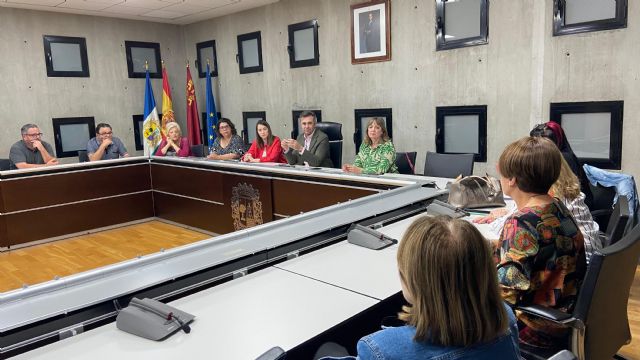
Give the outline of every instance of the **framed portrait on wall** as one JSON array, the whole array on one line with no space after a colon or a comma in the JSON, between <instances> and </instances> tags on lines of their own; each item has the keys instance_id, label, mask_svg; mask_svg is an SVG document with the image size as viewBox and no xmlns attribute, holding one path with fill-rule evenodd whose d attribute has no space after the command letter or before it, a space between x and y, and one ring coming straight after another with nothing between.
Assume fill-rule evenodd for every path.
<instances>
[{"instance_id":1,"label":"framed portrait on wall","mask_svg":"<svg viewBox=\"0 0 640 360\"><path fill-rule=\"evenodd\" d=\"M372 0L368 2L351 5L351 44L352 64L358 64L391 60L391 34L390 13L391 9L389 0Z\"/></svg>"}]
</instances>

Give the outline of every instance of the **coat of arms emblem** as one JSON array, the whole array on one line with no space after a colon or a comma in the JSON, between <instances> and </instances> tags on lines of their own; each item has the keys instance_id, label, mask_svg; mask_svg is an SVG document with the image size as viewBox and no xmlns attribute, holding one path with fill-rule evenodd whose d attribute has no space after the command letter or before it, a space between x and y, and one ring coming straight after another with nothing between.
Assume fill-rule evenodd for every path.
<instances>
[{"instance_id":1,"label":"coat of arms emblem","mask_svg":"<svg viewBox=\"0 0 640 360\"><path fill-rule=\"evenodd\" d=\"M262 212L262 203L260 200L260 194L258 189L254 189L251 184L243 183L239 183L238 185L232 188L231 203L231 212L233 220L233 225L235 230L239 230L252 227L263 223Z\"/></svg>"}]
</instances>

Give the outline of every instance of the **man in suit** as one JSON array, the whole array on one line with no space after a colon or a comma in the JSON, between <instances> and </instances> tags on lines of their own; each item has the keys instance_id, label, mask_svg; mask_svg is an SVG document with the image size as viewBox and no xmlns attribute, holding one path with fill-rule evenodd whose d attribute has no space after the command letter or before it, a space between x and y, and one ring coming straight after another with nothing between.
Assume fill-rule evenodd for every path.
<instances>
[{"instance_id":1,"label":"man in suit","mask_svg":"<svg viewBox=\"0 0 640 360\"><path fill-rule=\"evenodd\" d=\"M281 143L285 156L289 164L294 165L307 165L317 167L332 167L333 165L329 157L329 140L326 134L316 128L317 119L314 113L310 111L303 111L299 118L299 122L302 132L296 140L290 139L284 139Z\"/></svg>"}]
</instances>

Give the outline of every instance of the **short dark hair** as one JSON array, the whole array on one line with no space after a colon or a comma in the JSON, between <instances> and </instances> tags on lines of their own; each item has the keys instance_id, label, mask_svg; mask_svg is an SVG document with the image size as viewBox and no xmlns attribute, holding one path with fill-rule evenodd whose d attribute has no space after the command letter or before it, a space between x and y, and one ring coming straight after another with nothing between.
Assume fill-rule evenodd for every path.
<instances>
[{"instance_id":1,"label":"short dark hair","mask_svg":"<svg viewBox=\"0 0 640 360\"><path fill-rule=\"evenodd\" d=\"M235 127L235 126L230 119L226 118L221 118L215 128L215 133L216 131L217 136L221 137L222 136L219 130L219 127L221 123L226 123L231 129L232 135L237 135L237 131Z\"/></svg>"},{"instance_id":2,"label":"short dark hair","mask_svg":"<svg viewBox=\"0 0 640 360\"><path fill-rule=\"evenodd\" d=\"M549 138L535 136L537 137L525 137L514 142L508 145L500 155L498 169L501 175L506 178L515 178L517 187L522 191L529 193L540 194L547 194L552 185L556 182L560 174L561 168L562 155L556 145Z\"/></svg>"},{"instance_id":3,"label":"short dark hair","mask_svg":"<svg viewBox=\"0 0 640 360\"><path fill-rule=\"evenodd\" d=\"M105 123L99 123L96 127L96 134L99 134L100 129L107 127L108 128L112 130L112 128L109 124Z\"/></svg>"},{"instance_id":4,"label":"short dark hair","mask_svg":"<svg viewBox=\"0 0 640 360\"><path fill-rule=\"evenodd\" d=\"M316 114L312 111L302 111L299 116L298 119L299 121L307 117L313 117L314 124L315 123L317 123L317 119Z\"/></svg>"}]
</instances>

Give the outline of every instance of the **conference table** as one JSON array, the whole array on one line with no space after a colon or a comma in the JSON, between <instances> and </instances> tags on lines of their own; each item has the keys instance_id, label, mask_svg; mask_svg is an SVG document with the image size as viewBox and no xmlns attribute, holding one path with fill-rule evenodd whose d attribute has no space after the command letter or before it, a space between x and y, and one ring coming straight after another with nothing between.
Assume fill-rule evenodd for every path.
<instances>
[{"instance_id":1,"label":"conference table","mask_svg":"<svg viewBox=\"0 0 640 360\"><path fill-rule=\"evenodd\" d=\"M60 351L76 342L89 343L98 335L142 341L139 349L127 339L106 351L95 351L95 357L137 353L148 346L148 342L116 331L112 321L121 303L125 305L132 296L169 299L198 316L191 335L178 334L161 345L185 351L179 344L190 340L199 352L210 343L197 335L197 326L228 326L227 336L242 338L234 343L231 338L221 337L220 349L227 349L229 358L250 358L265 350L265 345L293 346L369 307L399 289L394 269L385 274L387 285L376 292L355 289L317 280L284 268L287 259L321 256L323 251L343 246L346 232L351 224L390 224L424 210L430 200L447 195L433 180L425 177L377 176L345 174L341 170L172 158L139 157L94 163L72 164L33 170L0 172L0 195L3 199L0 214L0 241L6 250L150 219L159 219L211 233L214 237L196 243L6 293L0 294L0 356L10 356L37 348L20 356L28 358ZM284 327L249 336L242 335L242 328L258 326L264 320L262 329L277 323ZM395 254L392 248L387 251L366 253L371 256L393 267ZM200 309L198 298L208 296L230 301L216 300L221 305ZM361 250L348 246L343 252L364 259ZM245 320L231 324L229 316L241 318ZM317 304L313 312L305 311L308 304ZM92 344L85 351L101 348ZM272 318L255 315L269 313Z\"/></svg>"}]
</instances>

